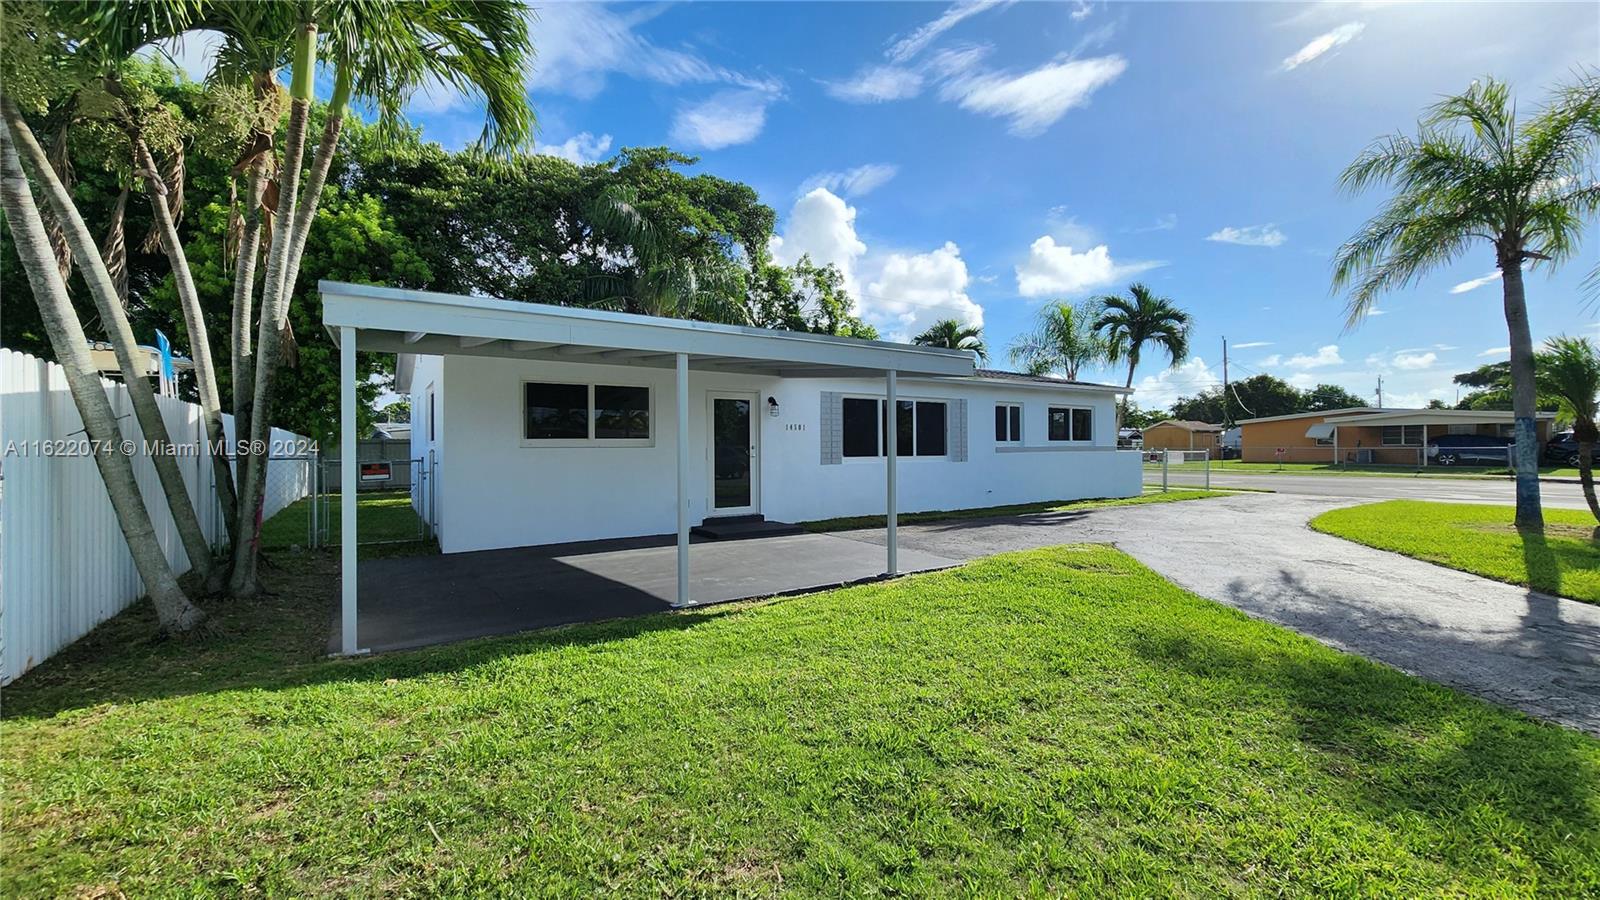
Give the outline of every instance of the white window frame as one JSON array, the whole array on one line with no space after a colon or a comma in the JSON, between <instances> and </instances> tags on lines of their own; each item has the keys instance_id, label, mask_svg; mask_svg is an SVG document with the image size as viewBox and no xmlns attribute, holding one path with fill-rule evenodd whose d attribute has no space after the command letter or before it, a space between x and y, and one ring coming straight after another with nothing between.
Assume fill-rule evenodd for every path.
<instances>
[{"instance_id":1,"label":"white window frame","mask_svg":"<svg viewBox=\"0 0 1600 900\"><path fill-rule=\"evenodd\" d=\"M653 384L624 380L583 381L535 378L523 378L519 384L518 407L520 411L518 422L520 445L526 448L569 448L654 447L657 431L657 392ZM548 439L530 438L526 437L526 387L531 384L581 386L586 388L587 404L586 424L588 436L584 438L554 438ZM641 388L647 392L647 413L649 420L649 438L597 438L595 434L597 413L595 405L595 390L597 386Z\"/></svg>"},{"instance_id":2,"label":"white window frame","mask_svg":"<svg viewBox=\"0 0 1600 900\"><path fill-rule=\"evenodd\" d=\"M1425 426L1417 424L1415 425L1384 425L1380 427L1380 446L1391 447L1413 447L1422 446L1422 434ZM1390 429L1400 429L1400 440L1397 442L1388 440L1388 433ZM1414 435L1417 439L1413 441L1407 440L1407 430L1415 429Z\"/></svg>"},{"instance_id":3,"label":"white window frame","mask_svg":"<svg viewBox=\"0 0 1600 900\"><path fill-rule=\"evenodd\" d=\"M1051 444L1093 444L1093 433L1096 427L1094 422L1095 416L1093 407L1058 405L1052 404L1046 407L1046 420L1045 433L1046 441ZM1065 411L1067 415L1067 422L1068 436L1064 439L1051 438L1049 429L1050 415L1056 411ZM1086 438L1077 437L1074 425L1073 411L1085 411L1089 414L1090 422L1090 435Z\"/></svg>"},{"instance_id":4,"label":"white window frame","mask_svg":"<svg viewBox=\"0 0 1600 900\"><path fill-rule=\"evenodd\" d=\"M912 448L897 446L897 459L903 462L915 460L948 461L951 457L951 410L955 402L947 398L925 397L896 397L897 402L912 403ZM941 455L929 455L919 456L915 454L917 407L918 403L939 403L945 407L945 453ZM840 417L840 433L842 438L844 428L843 411L843 399L875 400L878 410L879 431L877 445L878 453L871 456L857 456L845 455L841 446L841 460L844 464L861 463L874 463L885 459L886 435L881 429L889 425L885 412L886 397L878 395L846 393L841 396Z\"/></svg>"},{"instance_id":5,"label":"white window frame","mask_svg":"<svg viewBox=\"0 0 1600 900\"><path fill-rule=\"evenodd\" d=\"M1021 446L1024 442L1025 424L1024 403L1009 401L999 401L995 403L996 410L1003 409L1007 410L1007 426L1008 438L996 438L995 442L997 446ZM1017 430L1015 434L1010 434L1010 425L1011 419L1010 412L1013 408L1019 412L1016 418Z\"/></svg>"}]
</instances>

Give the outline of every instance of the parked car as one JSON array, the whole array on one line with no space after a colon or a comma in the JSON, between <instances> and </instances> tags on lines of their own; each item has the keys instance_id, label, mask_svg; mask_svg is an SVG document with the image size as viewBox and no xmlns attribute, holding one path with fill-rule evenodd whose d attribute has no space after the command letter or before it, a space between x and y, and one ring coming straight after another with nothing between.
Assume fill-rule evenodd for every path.
<instances>
[{"instance_id":1,"label":"parked car","mask_svg":"<svg viewBox=\"0 0 1600 900\"><path fill-rule=\"evenodd\" d=\"M1544 453L1546 460L1558 464L1573 464L1577 462L1578 446L1573 431L1568 430L1560 433L1552 437L1546 445Z\"/></svg>"},{"instance_id":2,"label":"parked car","mask_svg":"<svg viewBox=\"0 0 1600 900\"><path fill-rule=\"evenodd\" d=\"M1492 435L1456 434L1436 437L1429 440L1426 453L1431 463L1443 466L1466 465L1510 465L1514 439Z\"/></svg>"}]
</instances>

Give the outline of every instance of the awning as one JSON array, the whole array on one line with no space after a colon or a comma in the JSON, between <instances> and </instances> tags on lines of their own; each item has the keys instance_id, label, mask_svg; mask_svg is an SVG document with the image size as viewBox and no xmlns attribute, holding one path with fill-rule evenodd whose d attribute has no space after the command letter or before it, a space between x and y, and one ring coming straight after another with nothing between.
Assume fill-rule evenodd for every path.
<instances>
[{"instance_id":1,"label":"awning","mask_svg":"<svg viewBox=\"0 0 1600 900\"><path fill-rule=\"evenodd\" d=\"M1332 424L1324 423L1317 423L1310 426L1306 432L1306 437L1318 440L1332 440L1336 426Z\"/></svg>"}]
</instances>

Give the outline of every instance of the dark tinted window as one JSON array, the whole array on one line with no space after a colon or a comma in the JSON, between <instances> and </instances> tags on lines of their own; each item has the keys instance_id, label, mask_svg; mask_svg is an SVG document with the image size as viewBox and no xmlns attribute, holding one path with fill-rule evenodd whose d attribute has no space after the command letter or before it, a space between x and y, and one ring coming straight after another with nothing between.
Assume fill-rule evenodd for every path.
<instances>
[{"instance_id":1,"label":"dark tinted window","mask_svg":"<svg viewBox=\"0 0 1600 900\"><path fill-rule=\"evenodd\" d=\"M1050 408L1048 414L1048 441L1066 441L1070 440L1069 410L1062 408Z\"/></svg>"},{"instance_id":2,"label":"dark tinted window","mask_svg":"<svg viewBox=\"0 0 1600 900\"><path fill-rule=\"evenodd\" d=\"M897 401L896 431L897 437L896 452L898 456L910 456L915 455L914 444L913 401Z\"/></svg>"},{"instance_id":3,"label":"dark tinted window","mask_svg":"<svg viewBox=\"0 0 1600 900\"><path fill-rule=\"evenodd\" d=\"M586 385L539 383L527 383L525 387L525 438L530 439L586 439L588 435L588 389Z\"/></svg>"},{"instance_id":4,"label":"dark tinted window","mask_svg":"<svg viewBox=\"0 0 1600 900\"><path fill-rule=\"evenodd\" d=\"M947 451L946 406L943 402L916 402L916 439L915 456L945 456Z\"/></svg>"},{"instance_id":5,"label":"dark tinted window","mask_svg":"<svg viewBox=\"0 0 1600 900\"><path fill-rule=\"evenodd\" d=\"M995 408L995 439L998 443L1010 440L1008 432L1009 418L1008 412L1010 408L1003 405L997 405Z\"/></svg>"},{"instance_id":6,"label":"dark tinted window","mask_svg":"<svg viewBox=\"0 0 1600 900\"><path fill-rule=\"evenodd\" d=\"M649 404L649 389L645 387L596 385L595 390L595 438L600 439L644 439L650 437Z\"/></svg>"},{"instance_id":7,"label":"dark tinted window","mask_svg":"<svg viewBox=\"0 0 1600 900\"><path fill-rule=\"evenodd\" d=\"M879 455L879 404L877 400L853 398L844 398L842 407L843 423L843 456L848 457L871 457Z\"/></svg>"},{"instance_id":8,"label":"dark tinted window","mask_svg":"<svg viewBox=\"0 0 1600 900\"><path fill-rule=\"evenodd\" d=\"M1015 441L1022 441L1021 417L1022 411L1021 406L1014 406L1009 407L1010 431L1010 440Z\"/></svg>"},{"instance_id":9,"label":"dark tinted window","mask_svg":"<svg viewBox=\"0 0 1600 900\"><path fill-rule=\"evenodd\" d=\"M1073 409L1071 413L1072 421L1072 440L1077 441L1087 441L1092 440L1092 409Z\"/></svg>"}]
</instances>

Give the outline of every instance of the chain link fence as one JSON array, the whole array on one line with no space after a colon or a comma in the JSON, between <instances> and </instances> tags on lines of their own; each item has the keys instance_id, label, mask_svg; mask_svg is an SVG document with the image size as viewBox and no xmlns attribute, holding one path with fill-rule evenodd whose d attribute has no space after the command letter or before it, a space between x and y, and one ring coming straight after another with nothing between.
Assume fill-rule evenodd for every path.
<instances>
[{"instance_id":1,"label":"chain link fence","mask_svg":"<svg viewBox=\"0 0 1600 900\"><path fill-rule=\"evenodd\" d=\"M272 458L268 465L267 509L282 509L262 524L262 540L264 549L324 549L337 547L341 540L341 458L314 452L303 455ZM437 517L433 487L437 466L432 458L358 459L356 484L352 485L357 494L357 544L402 544L434 540ZM275 491L298 498L292 502L272 504Z\"/></svg>"}]
</instances>

